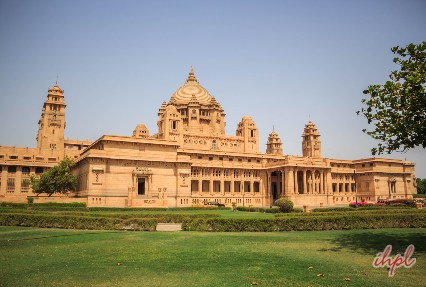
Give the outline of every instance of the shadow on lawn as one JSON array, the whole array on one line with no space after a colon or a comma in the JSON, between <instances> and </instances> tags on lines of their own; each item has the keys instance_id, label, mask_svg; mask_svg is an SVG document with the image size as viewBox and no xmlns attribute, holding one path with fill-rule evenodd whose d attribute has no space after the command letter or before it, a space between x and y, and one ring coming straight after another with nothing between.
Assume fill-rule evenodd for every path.
<instances>
[{"instance_id":1,"label":"shadow on lawn","mask_svg":"<svg viewBox=\"0 0 426 287\"><path fill-rule=\"evenodd\" d=\"M388 231L380 230L382 231L366 232L348 232L327 240L333 248L323 248L317 251L327 251L338 252L345 248L357 253L367 255L367 254L375 256L378 252L382 252L388 244L392 245L392 254L399 254L403 255L407 247L411 244L415 246L414 256L423 256L426 252L426 246L424 243L426 240L426 236L425 232L413 232L401 233L401 231Z\"/></svg>"}]
</instances>

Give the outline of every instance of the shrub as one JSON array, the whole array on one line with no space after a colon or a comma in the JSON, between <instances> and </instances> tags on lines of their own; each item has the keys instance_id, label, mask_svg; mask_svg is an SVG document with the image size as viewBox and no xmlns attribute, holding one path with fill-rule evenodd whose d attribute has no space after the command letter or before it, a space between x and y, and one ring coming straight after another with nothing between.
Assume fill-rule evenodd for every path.
<instances>
[{"instance_id":1,"label":"shrub","mask_svg":"<svg viewBox=\"0 0 426 287\"><path fill-rule=\"evenodd\" d=\"M27 204L29 203L18 203L6 202L2 202L1 205L3 207L8 207L20 209L27 209L29 205Z\"/></svg>"},{"instance_id":2,"label":"shrub","mask_svg":"<svg viewBox=\"0 0 426 287\"><path fill-rule=\"evenodd\" d=\"M334 230L353 229L399 228L421 228L426 227L426 213L414 213L412 214L357 214L330 216L287 216L269 219L263 218L230 218L190 219L185 219L182 223L182 230L191 231L238 232L246 231L255 232L290 231Z\"/></svg>"},{"instance_id":3,"label":"shrub","mask_svg":"<svg viewBox=\"0 0 426 287\"><path fill-rule=\"evenodd\" d=\"M218 207L210 206L206 206L204 207L173 207L172 210L175 211L195 210L230 210L233 208L227 207Z\"/></svg>"},{"instance_id":4,"label":"shrub","mask_svg":"<svg viewBox=\"0 0 426 287\"><path fill-rule=\"evenodd\" d=\"M281 199L276 200L274 204L279 207L281 212L286 213L288 213L292 211L294 205L292 201L284 198L279 198Z\"/></svg>"},{"instance_id":5,"label":"shrub","mask_svg":"<svg viewBox=\"0 0 426 287\"><path fill-rule=\"evenodd\" d=\"M250 210L250 212L254 212L269 213L279 213L281 212L279 208L278 207L268 208L255 207L251 207ZM240 206L236 208L236 209L240 211L249 212L249 207L244 207Z\"/></svg>"},{"instance_id":6,"label":"shrub","mask_svg":"<svg viewBox=\"0 0 426 287\"><path fill-rule=\"evenodd\" d=\"M405 206L413 207L413 209L416 205L416 201L413 199L393 199L395 200L391 200L390 199L389 204L401 203L407 205Z\"/></svg>"},{"instance_id":7,"label":"shrub","mask_svg":"<svg viewBox=\"0 0 426 287\"><path fill-rule=\"evenodd\" d=\"M90 212L105 211L119 212L120 211L168 211L168 208L127 208L109 207L90 207L89 210Z\"/></svg>"},{"instance_id":8,"label":"shrub","mask_svg":"<svg viewBox=\"0 0 426 287\"><path fill-rule=\"evenodd\" d=\"M413 194L413 198L426 198L426 194Z\"/></svg>"},{"instance_id":9,"label":"shrub","mask_svg":"<svg viewBox=\"0 0 426 287\"><path fill-rule=\"evenodd\" d=\"M38 227L64 228L69 229L85 229L108 230L140 230L155 231L158 223L156 219L150 218L137 218L125 219L101 217L79 216L32 214L8 213L0 214L0 225L5 226L15 226Z\"/></svg>"},{"instance_id":10,"label":"shrub","mask_svg":"<svg viewBox=\"0 0 426 287\"><path fill-rule=\"evenodd\" d=\"M45 203L32 203L31 207L36 208L50 207L61 208L86 208L86 203L84 202L61 203L53 202L47 202ZM14 208L22 209L26 209L30 207L29 205L28 203L19 203L3 202L2 201L1 206L6 206ZM31 197L27 197L28 202L31 198L32 198L33 201L34 199L35 198Z\"/></svg>"},{"instance_id":11,"label":"shrub","mask_svg":"<svg viewBox=\"0 0 426 287\"><path fill-rule=\"evenodd\" d=\"M148 218L154 218L160 223L180 223L186 218L193 218L191 219L200 218L208 218L221 217L221 214L184 214L162 213L151 214L145 213L140 213L134 214L128 213L98 214L100 213L94 214L90 213L62 212L55 212L54 215L60 215L83 216L105 217L123 219Z\"/></svg>"},{"instance_id":12,"label":"shrub","mask_svg":"<svg viewBox=\"0 0 426 287\"><path fill-rule=\"evenodd\" d=\"M281 213L275 214L275 217L301 216L330 216L340 215L363 214L397 214L420 213L426 213L426 209L420 209L420 210L409 208L410 209L405 208L401 209L391 208L381 208L383 209L375 210L363 210L355 212L351 211L341 212L322 212L300 213Z\"/></svg>"},{"instance_id":13,"label":"shrub","mask_svg":"<svg viewBox=\"0 0 426 287\"><path fill-rule=\"evenodd\" d=\"M34 202L34 198L32 197L27 197L27 200L28 204L32 204Z\"/></svg>"}]
</instances>

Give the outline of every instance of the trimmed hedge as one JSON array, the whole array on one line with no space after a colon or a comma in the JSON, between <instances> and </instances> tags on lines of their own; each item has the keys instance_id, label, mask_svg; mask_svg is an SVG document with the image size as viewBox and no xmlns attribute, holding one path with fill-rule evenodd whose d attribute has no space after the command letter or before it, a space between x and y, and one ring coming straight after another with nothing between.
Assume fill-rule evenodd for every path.
<instances>
[{"instance_id":1,"label":"trimmed hedge","mask_svg":"<svg viewBox=\"0 0 426 287\"><path fill-rule=\"evenodd\" d=\"M18 226L33 227L76 229L115 230L136 230L155 231L158 223L156 219L150 218L136 218L126 219L102 217L79 216L59 215L31 214L9 213L0 214L0 226Z\"/></svg>"},{"instance_id":2,"label":"trimmed hedge","mask_svg":"<svg viewBox=\"0 0 426 287\"><path fill-rule=\"evenodd\" d=\"M40 203L18 203L6 202L2 202L1 205L3 207L8 207L20 209L35 208L47 208L45 207L53 208L51 207L58 208L86 208L86 203L84 202L63 203L52 202Z\"/></svg>"},{"instance_id":3,"label":"trimmed hedge","mask_svg":"<svg viewBox=\"0 0 426 287\"><path fill-rule=\"evenodd\" d=\"M104 211L111 211L115 212L126 211L166 211L169 209L167 208L142 208L144 207L136 208L129 208L111 207L90 207L87 209L91 212Z\"/></svg>"},{"instance_id":4,"label":"trimmed hedge","mask_svg":"<svg viewBox=\"0 0 426 287\"><path fill-rule=\"evenodd\" d=\"M64 215L87 216L101 217L116 218L122 219L141 218L155 218L158 223L182 223L185 218L195 219L200 218L208 218L221 217L221 214L164 214L160 213L154 214L141 213L133 214L128 213L122 214L98 214L100 213L94 214L89 213L59 212L55 212L54 215Z\"/></svg>"},{"instance_id":5,"label":"trimmed hedge","mask_svg":"<svg viewBox=\"0 0 426 287\"><path fill-rule=\"evenodd\" d=\"M413 198L426 198L426 194L413 194Z\"/></svg>"},{"instance_id":6,"label":"trimmed hedge","mask_svg":"<svg viewBox=\"0 0 426 287\"><path fill-rule=\"evenodd\" d=\"M257 232L290 231L336 230L353 229L402 228L419 228L426 227L426 214L352 214L350 215L326 216L292 216L268 219L264 218L247 218L241 219L237 218L199 219L185 219L182 225L182 230L189 231L203 231L226 232L244 232L242 231Z\"/></svg>"},{"instance_id":7,"label":"trimmed hedge","mask_svg":"<svg viewBox=\"0 0 426 287\"><path fill-rule=\"evenodd\" d=\"M275 217L298 216L328 216L343 215L364 214L399 214L420 213L426 213L426 209L417 210L415 209L407 209L403 208L405 209L396 209L368 210L358 211L354 213L353 211L343 212L324 212L302 213L281 213L275 214Z\"/></svg>"},{"instance_id":8,"label":"trimmed hedge","mask_svg":"<svg viewBox=\"0 0 426 287\"><path fill-rule=\"evenodd\" d=\"M250 212L254 212L269 213L281 213L281 212L280 208L276 207L270 208L252 207L250 208ZM249 207L244 206L238 206L237 209L239 211L249 212Z\"/></svg>"},{"instance_id":9,"label":"trimmed hedge","mask_svg":"<svg viewBox=\"0 0 426 287\"><path fill-rule=\"evenodd\" d=\"M29 205L28 203L16 203L6 202L2 202L1 205L1 207L7 207L19 209L26 209L30 206Z\"/></svg>"},{"instance_id":10,"label":"trimmed hedge","mask_svg":"<svg viewBox=\"0 0 426 287\"><path fill-rule=\"evenodd\" d=\"M87 210L87 208L81 207L50 207L36 206L34 207L30 207L26 210L43 211L52 211L50 212L59 211L80 211L82 212Z\"/></svg>"},{"instance_id":11,"label":"trimmed hedge","mask_svg":"<svg viewBox=\"0 0 426 287\"><path fill-rule=\"evenodd\" d=\"M156 218L158 223L181 223L184 218L190 218L194 219L199 218L208 218L221 217L221 214L185 214L161 213L155 214L139 213L135 214L127 213L119 213L109 214L82 212L61 211L55 212L47 213L52 215L73 216L101 217L115 218L120 219L145 218ZM4 213L8 213L33 214L42 214L46 215L46 212L41 211L18 209L0 208L0 214Z\"/></svg>"},{"instance_id":12,"label":"trimmed hedge","mask_svg":"<svg viewBox=\"0 0 426 287\"><path fill-rule=\"evenodd\" d=\"M196 210L232 210L232 207L211 207L205 206L207 207L173 207L172 210L175 211L179 211Z\"/></svg>"},{"instance_id":13,"label":"trimmed hedge","mask_svg":"<svg viewBox=\"0 0 426 287\"><path fill-rule=\"evenodd\" d=\"M345 211L355 212L367 210L382 210L401 209L412 209L411 207L405 206L372 206L368 207L361 207L357 208L347 207L340 207L320 208L316 208L311 210L311 212L347 212Z\"/></svg>"},{"instance_id":14,"label":"trimmed hedge","mask_svg":"<svg viewBox=\"0 0 426 287\"><path fill-rule=\"evenodd\" d=\"M125 208L105 207L91 207L90 206L89 211L93 212L100 211L168 211L168 208L142 208L144 207L138 208ZM198 210L231 210L231 208L229 207L209 207L205 206L207 207L172 207L172 210L175 211Z\"/></svg>"}]
</instances>

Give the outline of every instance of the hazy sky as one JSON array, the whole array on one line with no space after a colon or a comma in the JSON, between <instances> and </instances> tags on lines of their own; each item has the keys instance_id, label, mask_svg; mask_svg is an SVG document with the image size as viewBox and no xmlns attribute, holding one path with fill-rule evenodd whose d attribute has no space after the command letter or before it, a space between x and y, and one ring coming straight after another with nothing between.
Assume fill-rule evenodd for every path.
<instances>
[{"instance_id":1,"label":"hazy sky","mask_svg":"<svg viewBox=\"0 0 426 287\"><path fill-rule=\"evenodd\" d=\"M283 154L300 155L303 129L310 119L317 126L321 136L323 157L338 159L358 159L372 157L370 149L379 143L361 132L363 128L372 129L364 118L354 113L362 108L363 90L373 84L384 84L389 78L390 71L397 69L391 47L426 41L426 1L152 1L15 1L1 0L0 5L0 145L36 147L36 138L41 110L49 88L53 87L58 76L58 86L63 89L67 106L65 137L94 140L105 134L130 136L138 123L144 123L153 135L157 132L157 112L164 100L168 102L173 93L185 82L192 64L197 79L222 106L226 114L226 134L234 135L238 124L244 115L250 115L260 130L260 152L265 153L267 137L274 126L283 143ZM420 147L405 153L394 153L387 157L416 162L416 177L426 178L426 150Z\"/></svg>"}]
</instances>

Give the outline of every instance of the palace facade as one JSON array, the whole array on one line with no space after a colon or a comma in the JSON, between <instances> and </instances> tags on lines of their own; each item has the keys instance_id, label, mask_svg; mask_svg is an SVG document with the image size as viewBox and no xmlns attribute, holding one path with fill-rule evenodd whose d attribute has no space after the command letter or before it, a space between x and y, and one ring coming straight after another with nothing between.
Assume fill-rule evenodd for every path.
<instances>
[{"instance_id":1,"label":"palace facade","mask_svg":"<svg viewBox=\"0 0 426 287\"><path fill-rule=\"evenodd\" d=\"M301 145L303 156L284 155L280 138L274 131L269 135L265 154L259 152L259 130L250 116L244 116L238 125L234 136L225 134L225 113L220 103L199 84L191 67L191 71L185 83L173 94L168 103L163 102L158 112L158 132L152 136L144 124L137 124L132 136L105 135L93 142L64 139L65 109L64 92L56 85L49 91L42 110L37 137L37 148L25 148L0 146L0 201L25 202L28 196L35 196L35 202L53 201L64 202L87 202L88 206L145 207L166 207L189 206L206 200L229 204L236 201L238 205L268 206L277 198L288 198L298 205L332 205L353 202L357 191L358 199L370 201L381 199L411 198L416 193L414 163L399 160L376 158L353 160L330 159L321 157L321 140L317 127L311 122L306 124L303 131ZM47 197L34 195L25 181L31 174L40 174L59 162L65 155L75 159L77 163L73 171L78 180L77 192L67 195Z\"/></svg>"}]
</instances>

